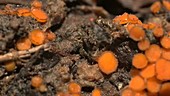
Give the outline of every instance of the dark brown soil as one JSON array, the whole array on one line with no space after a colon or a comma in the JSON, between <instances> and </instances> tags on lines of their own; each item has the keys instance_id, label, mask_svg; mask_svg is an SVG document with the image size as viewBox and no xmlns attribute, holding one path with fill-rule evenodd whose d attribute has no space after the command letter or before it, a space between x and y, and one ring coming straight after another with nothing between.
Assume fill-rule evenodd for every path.
<instances>
[{"instance_id":1,"label":"dark brown soil","mask_svg":"<svg viewBox=\"0 0 170 96\"><path fill-rule=\"evenodd\" d=\"M13 15L0 15L0 54L2 55L11 52L12 50L16 50L15 45L17 40L28 35L29 32L34 29L39 28L43 30L50 30L56 34L56 40L50 43L50 50L46 51L40 50L32 54L28 57L23 59L16 60L17 68L12 72L7 72L4 68L3 62L1 63L0 68L0 96L55 96L59 92L65 92L67 89L67 84L72 81L74 81L81 85L82 89L82 96L89 96L94 88L100 88L102 91L102 96L120 96L120 90L124 88L128 84L130 77L129 73L131 65L132 56L139 51L135 42L129 38L125 29L125 28L112 22L113 17L117 15L126 12L130 12L136 14L144 21L151 13L147 10L154 0L138 0L129 0L132 2L127 2L128 0L42 0L43 4L43 8L48 15L50 19L44 24L40 24L34 19L30 17L21 17ZM96 57L102 52L106 50L110 50L114 52L119 61L119 65L117 71L109 75L102 73L99 69L96 61ZM40 75L42 77L47 88L47 91L41 92L32 87L31 86L31 78L36 75ZM31 7L25 3L16 3L22 5L16 5L15 3L11 5L13 8L20 7ZM3 0L0 3L1 8L5 7L4 6ZM22 2L29 2L29 0L26 0ZM8 2L4 3L8 5ZM134 7L130 6L134 4Z\"/></svg>"}]
</instances>

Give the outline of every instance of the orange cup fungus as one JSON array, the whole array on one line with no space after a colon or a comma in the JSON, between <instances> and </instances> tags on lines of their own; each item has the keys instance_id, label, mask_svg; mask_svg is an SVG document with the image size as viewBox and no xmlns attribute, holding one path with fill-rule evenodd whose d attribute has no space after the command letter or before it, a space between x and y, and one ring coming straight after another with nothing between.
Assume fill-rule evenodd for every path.
<instances>
[{"instance_id":1,"label":"orange cup fungus","mask_svg":"<svg viewBox=\"0 0 170 96\"><path fill-rule=\"evenodd\" d=\"M32 7L37 8L42 8L42 2L37 0L34 0L31 4Z\"/></svg>"},{"instance_id":2,"label":"orange cup fungus","mask_svg":"<svg viewBox=\"0 0 170 96\"><path fill-rule=\"evenodd\" d=\"M162 2L165 8L169 11L170 11L170 2L167 0L163 0Z\"/></svg>"},{"instance_id":3,"label":"orange cup fungus","mask_svg":"<svg viewBox=\"0 0 170 96\"><path fill-rule=\"evenodd\" d=\"M160 91L161 83L157 78L154 77L152 78L147 79L146 86L147 90L151 93L156 93Z\"/></svg>"},{"instance_id":4,"label":"orange cup fungus","mask_svg":"<svg viewBox=\"0 0 170 96\"><path fill-rule=\"evenodd\" d=\"M170 60L170 49L164 49L163 47L162 52L162 58L167 59L165 60Z\"/></svg>"},{"instance_id":5,"label":"orange cup fungus","mask_svg":"<svg viewBox=\"0 0 170 96\"><path fill-rule=\"evenodd\" d=\"M147 96L147 93L144 91L136 91L134 95L135 96Z\"/></svg>"},{"instance_id":6,"label":"orange cup fungus","mask_svg":"<svg viewBox=\"0 0 170 96\"><path fill-rule=\"evenodd\" d=\"M26 38L19 39L16 43L16 48L21 51L30 49L32 44L30 40L31 39L29 39L25 37Z\"/></svg>"},{"instance_id":7,"label":"orange cup fungus","mask_svg":"<svg viewBox=\"0 0 170 96\"><path fill-rule=\"evenodd\" d=\"M134 91L129 88L124 89L121 93L121 96L134 96L135 93L133 92Z\"/></svg>"},{"instance_id":8,"label":"orange cup fungus","mask_svg":"<svg viewBox=\"0 0 170 96\"><path fill-rule=\"evenodd\" d=\"M148 61L145 55L141 53L136 53L138 54L135 54L132 60L132 65L136 68L141 69L147 66L148 62Z\"/></svg>"},{"instance_id":9,"label":"orange cup fungus","mask_svg":"<svg viewBox=\"0 0 170 96\"><path fill-rule=\"evenodd\" d=\"M150 22L146 25L148 25L147 29L151 30L155 28L157 25L154 23Z\"/></svg>"},{"instance_id":10,"label":"orange cup fungus","mask_svg":"<svg viewBox=\"0 0 170 96\"><path fill-rule=\"evenodd\" d=\"M30 16L31 14L30 13L30 9L28 8L20 8L18 9L17 10L17 15L20 16Z\"/></svg>"},{"instance_id":11,"label":"orange cup fungus","mask_svg":"<svg viewBox=\"0 0 170 96\"><path fill-rule=\"evenodd\" d=\"M124 14L117 16L113 19L113 22L116 22L120 24L139 24L139 25L143 23L138 19L139 18L132 14L129 14L125 12Z\"/></svg>"},{"instance_id":12,"label":"orange cup fungus","mask_svg":"<svg viewBox=\"0 0 170 96\"><path fill-rule=\"evenodd\" d=\"M42 30L36 29L32 31L29 33L29 38L31 42L35 45L39 45L43 44L46 38L45 34Z\"/></svg>"},{"instance_id":13,"label":"orange cup fungus","mask_svg":"<svg viewBox=\"0 0 170 96\"><path fill-rule=\"evenodd\" d=\"M144 51L150 47L150 41L148 39L144 39L138 42L138 48L142 51Z\"/></svg>"},{"instance_id":14,"label":"orange cup fungus","mask_svg":"<svg viewBox=\"0 0 170 96\"><path fill-rule=\"evenodd\" d=\"M161 3L158 1L157 1L153 3L150 8L151 12L155 13L159 13L159 12L161 8Z\"/></svg>"},{"instance_id":15,"label":"orange cup fungus","mask_svg":"<svg viewBox=\"0 0 170 96\"><path fill-rule=\"evenodd\" d=\"M39 88L43 83L43 79L39 76L35 76L33 77L32 77L31 81L31 85L36 88Z\"/></svg>"},{"instance_id":16,"label":"orange cup fungus","mask_svg":"<svg viewBox=\"0 0 170 96\"><path fill-rule=\"evenodd\" d=\"M124 24L128 23L128 13L125 13L119 16L116 16L113 20L114 22L118 22L120 24Z\"/></svg>"},{"instance_id":17,"label":"orange cup fungus","mask_svg":"<svg viewBox=\"0 0 170 96\"><path fill-rule=\"evenodd\" d=\"M48 17L46 13L44 11L40 9L33 8L31 11L32 17L36 19L38 22L45 23L47 21Z\"/></svg>"},{"instance_id":18,"label":"orange cup fungus","mask_svg":"<svg viewBox=\"0 0 170 96\"><path fill-rule=\"evenodd\" d=\"M145 32L141 26L136 26L132 27L129 31L129 37L135 41L139 41L144 39L145 37Z\"/></svg>"},{"instance_id":19,"label":"orange cup fungus","mask_svg":"<svg viewBox=\"0 0 170 96\"><path fill-rule=\"evenodd\" d=\"M103 96L101 94L101 90L96 88L96 90L95 88L92 92L92 96Z\"/></svg>"},{"instance_id":20,"label":"orange cup fungus","mask_svg":"<svg viewBox=\"0 0 170 96\"><path fill-rule=\"evenodd\" d=\"M118 66L118 61L113 52L109 51L106 51L102 53L100 57L99 55L98 61L98 65L101 71L106 74L109 74L115 71L116 71L116 70Z\"/></svg>"},{"instance_id":21,"label":"orange cup fungus","mask_svg":"<svg viewBox=\"0 0 170 96\"><path fill-rule=\"evenodd\" d=\"M160 57L162 52L161 48L157 45L156 44L152 44L151 46L150 44L149 50L148 48L145 52L145 54L149 62L156 62Z\"/></svg>"},{"instance_id":22,"label":"orange cup fungus","mask_svg":"<svg viewBox=\"0 0 170 96\"><path fill-rule=\"evenodd\" d=\"M45 33L46 35L46 40L47 38L50 42L51 41L55 40L56 36L53 32L49 31Z\"/></svg>"},{"instance_id":23,"label":"orange cup fungus","mask_svg":"<svg viewBox=\"0 0 170 96\"><path fill-rule=\"evenodd\" d=\"M168 34L162 37L160 41L161 44L163 48L170 49L170 32L168 32Z\"/></svg>"},{"instance_id":24,"label":"orange cup fungus","mask_svg":"<svg viewBox=\"0 0 170 96\"><path fill-rule=\"evenodd\" d=\"M81 86L78 84L74 82L72 82L68 84L68 89L69 93L74 94L80 94L81 92Z\"/></svg>"},{"instance_id":25,"label":"orange cup fungus","mask_svg":"<svg viewBox=\"0 0 170 96\"><path fill-rule=\"evenodd\" d=\"M145 67L145 68L141 70L140 74L143 78L147 79L152 77L155 76L156 72L155 71L155 64L149 64L149 65Z\"/></svg>"},{"instance_id":26,"label":"orange cup fungus","mask_svg":"<svg viewBox=\"0 0 170 96\"><path fill-rule=\"evenodd\" d=\"M133 76L129 83L129 88L131 88L131 89L136 91L140 91L144 90L146 86L145 83L145 82L143 78L139 76L135 76L134 78Z\"/></svg>"},{"instance_id":27,"label":"orange cup fungus","mask_svg":"<svg viewBox=\"0 0 170 96\"><path fill-rule=\"evenodd\" d=\"M4 67L6 71L10 72L15 70L16 66L16 63L13 61L8 61L4 63L6 65Z\"/></svg>"},{"instance_id":28,"label":"orange cup fungus","mask_svg":"<svg viewBox=\"0 0 170 96\"><path fill-rule=\"evenodd\" d=\"M169 71L170 67L170 61L166 60L161 58L162 59L159 59L156 63L156 75L157 73L156 77L160 80L165 81L170 80L170 69Z\"/></svg>"},{"instance_id":29,"label":"orange cup fungus","mask_svg":"<svg viewBox=\"0 0 170 96\"><path fill-rule=\"evenodd\" d=\"M154 28L153 31L153 35L156 37L162 37L164 34L163 28L160 26L158 26Z\"/></svg>"}]
</instances>

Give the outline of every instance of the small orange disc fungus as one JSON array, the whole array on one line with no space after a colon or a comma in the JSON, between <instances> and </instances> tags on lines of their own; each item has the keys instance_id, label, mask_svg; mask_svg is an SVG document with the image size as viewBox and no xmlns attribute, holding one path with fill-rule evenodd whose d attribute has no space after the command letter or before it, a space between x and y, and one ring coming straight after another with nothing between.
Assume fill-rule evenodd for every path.
<instances>
[{"instance_id":1,"label":"small orange disc fungus","mask_svg":"<svg viewBox=\"0 0 170 96\"><path fill-rule=\"evenodd\" d=\"M64 92L60 92L55 95L57 96L72 96L72 94L70 94L66 92L67 93Z\"/></svg>"},{"instance_id":2,"label":"small orange disc fungus","mask_svg":"<svg viewBox=\"0 0 170 96\"><path fill-rule=\"evenodd\" d=\"M160 80L165 81L170 80L170 69L169 71L170 67L170 61L163 59L159 59L156 63L156 70L157 78Z\"/></svg>"},{"instance_id":3,"label":"small orange disc fungus","mask_svg":"<svg viewBox=\"0 0 170 96\"><path fill-rule=\"evenodd\" d=\"M81 93L81 86L78 84L74 82L72 82L68 84L68 89L71 94L77 94Z\"/></svg>"},{"instance_id":4,"label":"small orange disc fungus","mask_svg":"<svg viewBox=\"0 0 170 96\"><path fill-rule=\"evenodd\" d=\"M4 63L6 65L4 67L6 71L10 72L15 70L16 66L16 63L13 61L8 61Z\"/></svg>"},{"instance_id":5,"label":"small orange disc fungus","mask_svg":"<svg viewBox=\"0 0 170 96\"><path fill-rule=\"evenodd\" d=\"M37 8L42 8L42 2L38 0L33 0L32 4L31 5L32 7Z\"/></svg>"},{"instance_id":6,"label":"small orange disc fungus","mask_svg":"<svg viewBox=\"0 0 170 96\"><path fill-rule=\"evenodd\" d=\"M131 88L131 89L136 91L140 91L144 90L146 86L145 87L145 82L143 78L139 76L135 76L134 78L133 76L129 83L129 88Z\"/></svg>"},{"instance_id":7,"label":"small orange disc fungus","mask_svg":"<svg viewBox=\"0 0 170 96\"><path fill-rule=\"evenodd\" d=\"M149 22L148 25L148 29L151 30L155 28L156 26L156 24L155 23Z\"/></svg>"},{"instance_id":8,"label":"small orange disc fungus","mask_svg":"<svg viewBox=\"0 0 170 96\"><path fill-rule=\"evenodd\" d=\"M156 73L155 70L155 64L149 64L148 66L143 69L142 70L140 73L141 76L146 79L150 78L156 75L154 74Z\"/></svg>"},{"instance_id":9,"label":"small orange disc fungus","mask_svg":"<svg viewBox=\"0 0 170 96\"><path fill-rule=\"evenodd\" d=\"M101 71L106 74L109 74L115 71L116 71L118 65L118 61L113 52L109 51L106 51L102 53L100 57L99 55L98 61L98 65Z\"/></svg>"},{"instance_id":10,"label":"small orange disc fungus","mask_svg":"<svg viewBox=\"0 0 170 96\"><path fill-rule=\"evenodd\" d=\"M47 32L46 33L46 38L50 41L52 41L56 39L56 36L53 32L49 31Z\"/></svg>"},{"instance_id":11,"label":"small orange disc fungus","mask_svg":"<svg viewBox=\"0 0 170 96\"><path fill-rule=\"evenodd\" d=\"M131 29L132 28L136 25L134 24L127 24L127 25L126 27L128 34Z\"/></svg>"},{"instance_id":12,"label":"small orange disc fungus","mask_svg":"<svg viewBox=\"0 0 170 96\"><path fill-rule=\"evenodd\" d=\"M92 96L103 96L101 94L101 90L99 89L94 89L92 92Z\"/></svg>"},{"instance_id":13,"label":"small orange disc fungus","mask_svg":"<svg viewBox=\"0 0 170 96\"><path fill-rule=\"evenodd\" d=\"M153 33L155 37L162 37L164 33L163 28L160 26L158 26L153 29Z\"/></svg>"},{"instance_id":14,"label":"small orange disc fungus","mask_svg":"<svg viewBox=\"0 0 170 96\"><path fill-rule=\"evenodd\" d=\"M138 24L140 20L139 20L137 16L132 14L129 14L128 17L128 22L132 24Z\"/></svg>"},{"instance_id":15,"label":"small orange disc fungus","mask_svg":"<svg viewBox=\"0 0 170 96\"><path fill-rule=\"evenodd\" d=\"M150 47L150 41L148 39L144 39L138 42L138 48L142 51L144 51Z\"/></svg>"},{"instance_id":16,"label":"small orange disc fungus","mask_svg":"<svg viewBox=\"0 0 170 96\"><path fill-rule=\"evenodd\" d=\"M16 43L16 48L21 51L23 50L27 50L31 48L31 44L32 44L30 40L27 38L21 38L23 39L19 39Z\"/></svg>"},{"instance_id":17,"label":"small orange disc fungus","mask_svg":"<svg viewBox=\"0 0 170 96\"><path fill-rule=\"evenodd\" d=\"M39 76L35 76L33 77L32 77L31 81L31 85L36 88L39 88L43 83L43 79Z\"/></svg>"},{"instance_id":18,"label":"small orange disc fungus","mask_svg":"<svg viewBox=\"0 0 170 96\"><path fill-rule=\"evenodd\" d=\"M45 34L42 30L36 29L34 30L33 31L29 33L29 38L31 42L35 45L39 45L43 44L46 38Z\"/></svg>"},{"instance_id":19,"label":"small orange disc fungus","mask_svg":"<svg viewBox=\"0 0 170 96\"><path fill-rule=\"evenodd\" d=\"M159 92L161 86L161 82L156 78L155 77L147 79L146 86L147 86L147 90L152 93L156 93Z\"/></svg>"},{"instance_id":20,"label":"small orange disc fungus","mask_svg":"<svg viewBox=\"0 0 170 96\"><path fill-rule=\"evenodd\" d=\"M162 52L162 58L167 59L165 60L170 60L170 49L164 49L163 47Z\"/></svg>"},{"instance_id":21,"label":"small orange disc fungus","mask_svg":"<svg viewBox=\"0 0 170 96\"><path fill-rule=\"evenodd\" d=\"M121 92L121 96L134 96L134 94L133 90L129 89L131 88L127 88L125 89Z\"/></svg>"},{"instance_id":22,"label":"small orange disc fungus","mask_svg":"<svg viewBox=\"0 0 170 96\"><path fill-rule=\"evenodd\" d=\"M134 96L147 96L147 93L144 91L136 91Z\"/></svg>"},{"instance_id":23,"label":"small orange disc fungus","mask_svg":"<svg viewBox=\"0 0 170 96\"><path fill-rule=\"evenodd\" d=\"M113 22L116 22L120 24L124 24L128 23L128 13L124 13L124 14L117 16L113 19Z\"/></svg>"},{"instance_id":24,"label":"small orange disc fungus","mask_svg":"<svg viewBox=\"0 0 170 96\"><path fill-rule=\"evenodd\" d=\"M17 9L17 15L20 16L30 16L31 15L30 10L29 8L21 8Z\"/></svg>"},{"instance_id":25,"label":"small orange disc fungus","mask_svg":"<svg viewBox=\"0 0 170 96\"><path fill-rule=\"evenodd\" d=\"M153 3L150 8L151 12L155 13L159 13L159 12L161 8L161 3L158 1L157 1Z\"/></svg>"},{"instance_id":26,"label":"small orange disc fungus","mask_svg":"<svg viewBox=\"0 0 170 96\"><path fill-rule=\"evenodd\" d=\"M160 41L161 44L163 48L170 49L170 32L168 32L168 35L162 37Z\"/></svg>"},{"instance_id":27,"label":"small orange disc fungus","mask_svg":"<svg viewBox=\"0 0 170 96\"><path fill-rule=\"evenodd\" d=\"M160 57L162 52L161 48L157 45L156 44L152 44L151 46L150 44L149 50L148 48L145 52L145 54L149 62L156 62Z\"/></svg>"},{"instance_id":28,"label":"small orange disc fungus","mask_svg":"<svg viewBox=\"0 0 170 96\"><path fill-rule=\"evenodd\" d=\"M168 83L163 83L159 92L159 96L170 96L170 82L166 82Z\"/></svg>"},{"instance_id":29,"label":"small orange disc fungus","mask_svg":"<svg viewBox=\"0 0 170 96\"><path fill-rule=\"evenodd\" d=\"M32 16L32 17L36 19L38 22L45 23L47 21L48 17L47 15L43 10L34 8L31 10Z\"/></svg>"},{"instance_id":30,"label":"small orange disc fungus","mask_svg":"<svg viewBox=\"0 0 170 96\"><path fill-rule=\"evenodd\" d=\"M162 2L165 8L169 11L170 11L170 2L167 0L163 0Z\"/></svg>"},{"instance_id":31,"label":"small orange disc fungus","mask_svg":"<svg viewBox=\"0 0 170 96\"><path fill-rule=\"evenodd\" d=\"M82 96L79 94L70 94L72 95L68 95L71 96Z\"/></svg>"},{"instance_id":32,"label":"small orange disc fungus","mask_svg":"<svg viewBox=\"0 0 170 96\"><path fill-rule=\"evenodd\" d=\"M136 53L138 54L135 54L132 60L132 65L136 68L141 69L147 66L148 62L148 61L145 55L141 53Z\"/></svg>"},{"instance_id":33,"label":"small orange disc fungus","mask_svg":"<svg viewBox=\"0 0 170 96\"><path fill-rule=\"evenodd\" d=\"M136 26L132 27L129 31L129 34L130 38L134 40L135 41L139 41L145 38L145 32L142 28L141 26Z\"/></svg>"}]
</instances>

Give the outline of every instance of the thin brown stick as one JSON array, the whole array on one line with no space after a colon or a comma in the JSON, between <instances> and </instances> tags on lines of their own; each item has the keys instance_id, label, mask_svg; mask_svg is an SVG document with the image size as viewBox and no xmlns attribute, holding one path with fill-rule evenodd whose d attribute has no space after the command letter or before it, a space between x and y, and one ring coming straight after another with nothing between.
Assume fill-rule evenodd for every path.
<instances>
[{"instance_id":1,"label":"thin brown stick","mask_svg":"<svg viewBox=\"0 0 170 96\"><path fill-rule=\"evenodd\" d=\"M45 51L48 50L49 46L49 44L45 44L43 45L37 46L28 50L22 51L17 51L9 53L2 55L0 55L0 62L8 61L11 60L15 60L21 58L23 58L31 56L31 53L35 53L37 51L41 49L44 49Z\"/></svg>"},{"instance_id":2,"label":"thin brown stick","mask_svg":"<svg viewBox=\"0 0 170 96\"><path fill-rule=\"evenodd\" d=\"M0 0L0 4L2 5L2 4L6 5L7 4L14 4L25 5L29 5L32 0Z\"/></svg>"}]
</instances>

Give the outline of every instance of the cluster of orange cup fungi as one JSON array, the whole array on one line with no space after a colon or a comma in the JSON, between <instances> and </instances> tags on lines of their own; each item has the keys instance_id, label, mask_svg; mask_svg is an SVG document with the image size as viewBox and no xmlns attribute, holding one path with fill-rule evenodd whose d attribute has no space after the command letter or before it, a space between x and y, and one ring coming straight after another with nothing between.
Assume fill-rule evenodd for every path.
<instances>
[{"instance_id":1,"label":"cluster of orange cup fungi","mask_svg":"<svg viewBox=\"0 0 170 96\"><path fill-rule=\"evenodd\" d=\"M33 2L31 4L31 8L20 8L12 9L8 4L4 10L0 10L0 14L7 14L11 15L26 16L30 16L34 18L39 22L41 23L45 23L47 21L48 17L46 13L42 10L42 2L41 2L37 0L33 0Z\"/></svg>"},{"instance_id":2,"label":"cluster of orange cup fungi","mask_svg":"<svg viewBox=\"0 0 170 96\"><path fill-rule=\"evenodd\" d=\"M170 32L167 32L163 29L162 24L159 24L155 22L149 22L145 24L144 24L134 15L126 13L123 14L114 18L113 22L119 24L124 25L131 39L137 42L138 49L142 51L141 52L134 55L132 59L132 64L134 68L132 68L130 72L131 76L131 79L128 86L121 92L121 96L170 96L170 81L169 83L170 77ZM163 0L161 5L161 2L157 1L150 7L151 11L155 14L159 13L159 12L163 6L166 10L170 11L170 2L166 0ZM150 30L155 38L159 40L160 44L152 44L149 40L146 35L146 30Z\"/></svg>"},{"instance_id":3,"label":"cluster of orange cup fungi","mask_svg":"<svg viewBox=\"0 0 170 96\"><path fill-rule=\"evenodd\" d=\"M167 0L162 0L162 5L160 1L158 1L154 2L150 8L151 12L155 13L159 13L161 10L161 8L163 8L167 10L168 11L170 11L170 2Z\"/></svg>"},{"instance_id":4,"label":"cluster of orange cup fungi","mask_svg":"<svg viewBox=\"0 0 170 96\"><path fill-rule=\"evenodd\" d=\"M74 82L70 82L68 85L68 87L67 92L60 92L55 95L57 96L81 96L81 87L78 83ZM91 96L101 96L101 90L97 88L95 88L92 92Z\"/></svg>"},{"instance_id":5,"label":"cluster of orange cup fungi","mask_svg":"<svg viewBox=\"0 0 170 96\"><path fill-rule=\"evenodd\" d=\"M34 75L31 79L31 86L35 88L41 92L46 92L47 90L46 86L47 85L43 84L43 78L37 75L35 77Z\"/></svg>"},{"instance_id":6,"label":"cluster of orange cup fungi","mask_svg":"<svg viewBox=\"0 0 170 96\"><path fill-rule=\"evenodd\" d=\"M60 92L55 95L57 96L81 96L81 87L78 83L74 82L70 82L68 85L68 89L67 92Z\"/></svg>"},{"instance_id":7,"label":"cluster of orange cup fungi","mask_svg":"<svg viewBox=\"0 0 170 96\"><path fill-rule=\"evenodd\" d=\"M23 38L19 39L16 43L16 48L21 51L30 49L32 45L32 44L37 46L40 45L41 45L49 41L51 41L55 39L56 37L56 36L53 32L49 31L45 32L39 29L35 29L29 33L28 37Z\"/></svg>"}]
</instances>

